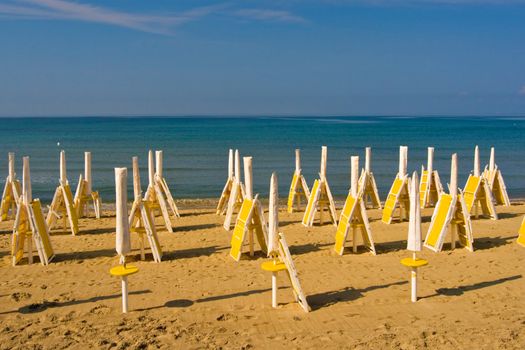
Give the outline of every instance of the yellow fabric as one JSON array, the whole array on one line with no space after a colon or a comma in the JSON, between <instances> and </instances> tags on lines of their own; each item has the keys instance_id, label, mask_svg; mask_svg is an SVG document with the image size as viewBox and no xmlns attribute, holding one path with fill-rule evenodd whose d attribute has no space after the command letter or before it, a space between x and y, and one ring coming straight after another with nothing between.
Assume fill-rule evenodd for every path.
<instances>
[{"instance_id":1,"label":"yellow fabric","mask_svg":"<svg viewBox=\"0 0 525 350\"><path fill-rule=\"evenodd\" d=\"M392 215L395 209L398 199L398 197L403 186L403 180L398 177L396 177L393 184L389 194L385 203L382 215L382 222L389 224L391 221Z\"/></svg>"},{"instance_id":2,"label":"yellow fabric","mask_svg":"<svg viewBox=\"0 0 525 350\"><path fill-rule=\"evenodd\" d=\"M524 219L519 230L519 235L517 240L518 244L519 244L525 247L525 217Z\"/></svg>"},{"instance_id":3,"label":"yellow fabric","mask_svg":"<svg viewBox=\"0 0 525 350\"><path fill-rule=\"evenodd\" d=\"M253 200L245 199L242 204L235 226L232 236L231 241L231 245L230 256L239 262L241 256L242 250L242 246L244 241L246 230L247 220L249 219L253 209Z\"/></svg>"},{"instance_id":4,"label":"yellow fabric","mask_svg":"<svg viewBox=\"0 0 525 350\"><path fill-rule=\"evenodd\" d=\"M472 175L470 175L465 186L465 188L463 192L464 199L467 206L467 209L470 213L476 198L476 193L479 187L481 181L481 177L477 177Z\"/></svg>"},{"instance_id":5,"label":"yellow fabric","mask_svg":"<svg viewBox=\"0 0 525 350\"><path fill-rule=\"evenodd\" d=\"M287 205L287 209L288 213L292 213L293 211L293 207L294 197L296 192L296 188L298 183L299 177L294 173L291 184L289 193Z\"/></svg>"},{"instance_id":6,"label":"yellow fabric","mask_svg":"<svg viewBox=\"0 0 525 350\"><path fill-rule=\"evenodd\" d=\"M24 246L27 235L30 240L31 238L30 227L29 222L27 216L28 215L27 210L24 206L20 206L15 219L15 223L12 240L11 252L13 259L13 265L15 265L23 258L24 254Z\"/></svg>"},{"instance_id":7,"label":"yellow fabric","mask_svg":"<svg viewBox=\"0 0 525 350\"><path fill-rule=\"evenodd\" d=\"M425 206L426 195L428 184L428 178L429 180L428 171L426 170L424 170L421 177L420 184L419 195L420 193L420 206L423 207Z\"/></svg>"},{"instance_id":8,"label":"yellow fabric","mask_svg":"<svg viewBox=\"0 0 525 350\"><path fill-rule=\"evenodd\" d=\"M350 193L345 202L340 218L336 233L334 250L340 255L342 255L344 250L344 245L346 241L347 236L350 224L350 220L353 213L358 202Z\"/></svg>"},{"instance_id":9,"label":"yellow fabric","mask_svg":"<svg viewBox=\"0 0 525 350\"><path fill-rule=\"evenodd\" d=\"M427 235L426 239L425 244L434 248L436 248L440 236L443 231L444 226L447 220L447 216L449 212L452 201L452 196L448 194L443 194L440 199L437 205L431 226L431 231Z\"/></svg>"}]
</instances>

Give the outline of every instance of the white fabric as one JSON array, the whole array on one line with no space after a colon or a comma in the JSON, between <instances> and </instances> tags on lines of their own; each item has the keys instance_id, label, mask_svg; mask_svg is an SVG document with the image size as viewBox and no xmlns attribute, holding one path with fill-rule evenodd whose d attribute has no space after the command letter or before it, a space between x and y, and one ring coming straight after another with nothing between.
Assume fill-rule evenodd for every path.
<instances>
[{"instance_id":1,"label":"white fabric","mask_svg":"<svg viewBox=\"0 0 525 350\"><path fill-rule=\"evenodd\" d=\"M277 174L273 173L271 177L270 191L269 206L269 228L268 251L269 256L272 252L277 252L278 248L278 229L279 225L278 220L278 185Z\"/></svg>"},{"instance_id":2,"label":"white fabric","mask_svg":"<svg viewBox=\"0 0 525 350\"><path fill-rule=\"evenodd\" d=\"M131 248L128 217L127 212L127 168L115 168L116 203L116 250L119 255L123 256L130 252Z\"/></svg>"},{"instance_id":3,"label":"white fabric","mask_svg":"<svg viewBox=\"0 0 525 350\"><path fill-rule=\"evenodd\" d=\"M417 172L414 172L411 180L410 181L410 204L409 227L407 249L413 251L422 251L421 232L421 219L420 210L419 187L419 183L418 176Z\"/></svg>"}]
</instances>

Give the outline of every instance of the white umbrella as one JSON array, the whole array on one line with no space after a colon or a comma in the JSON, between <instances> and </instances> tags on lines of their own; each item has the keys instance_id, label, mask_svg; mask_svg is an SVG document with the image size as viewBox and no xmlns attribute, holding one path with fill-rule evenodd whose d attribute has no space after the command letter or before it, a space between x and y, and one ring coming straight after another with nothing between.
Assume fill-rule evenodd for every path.
<instances>
[{"instance_id":1,"label":"white umbrella","mask_svg":"<svg viewBox=\"0 0 525 350\"><path fill-rule=\"evenodd\" d=\"M127 168L115 168L116 209L116 250L120 257L120 262L124 265L116 266L109 271L113 275L121 277L122 293L122 307L123 313L127 313L128 309L128 285L127 276L137 272L138 268L130 265L126 266L125 256L131 251L129 224L127 212Z\"/></svg>"},{"instance_id":2,"label":"white umbrella","mask_svg":"<svg viewBox=\"0 0 525 350\"><path fill-rule=\"evenodd\" d=\"M278 246L278 230L279 226L278 219L278 183L277 174L274 172L271 177L270 187L269 206L269 228L268 251L268 256L277 256Z\"/></svg>"},{"instance_id":3,"label":"white umbrella","mask_svg":"<svg viewBox=\"0 0 525 350\"><path fill-rule=\"evenodd\" d=\"M129 227L129 223L127 213L127 168L115 168L116 209L116 250L120 257L121 263L125 263L125 255L130 252L131 249Z\"/></svg>"},{"instance_id":4,"label":"white umbrella","mask_svg":"<svg viewBox=\"0 0 525 350\"><path fill-rule=\"evenodd\" d=\"M413 257L404 259L400 262L406 266L411 268L411 302L417 302L417 271L418 267L424 266L428 263L425 259L416 259L416 252L421 251L422 247L421 234L421 220L420 209L419 186L419 181L417 172L414 172L410 183L409 193L410 201L409 226L407 249L413 252Z\"/></svg>"},{"instance_id":5,"label":"white umbrella","mask_svg":"<svg viewBox=\"0 0 525 350\"><path fill-rule=\"evenodd\" d=\"M421 227L420 201L419 188L419 183L418 175L416 171L414 171L412 177L410 185L410 202L409 225L407 250L414 251L413 256L414 260L416 259L415 252L418 252L422 250Z\"/></svg>"}]
</instances>

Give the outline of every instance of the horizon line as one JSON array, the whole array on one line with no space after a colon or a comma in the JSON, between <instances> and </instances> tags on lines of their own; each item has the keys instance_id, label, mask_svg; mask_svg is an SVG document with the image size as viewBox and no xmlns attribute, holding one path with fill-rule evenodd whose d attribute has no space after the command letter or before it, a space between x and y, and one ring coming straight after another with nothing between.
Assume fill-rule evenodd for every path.
<instances>
[{"instance_id":1,"label":"horizon line","mask_svg":"<svg viewBox=\"0 0 525 350\"><path fill-rule=\"evenodd\" d=\"M145 114L130 115L122 114L118 114L82 115L0 115L0 119L9 119L50 118L61 118L65 119L82 118L109 118L107 119L127 118L131 119L138 118L194 118L427 118L431 117L436 118L454 118L458 117L469 118L525 118L525 114L172 114L153 114L149 115Z\"/></svg>"}]
</instances>

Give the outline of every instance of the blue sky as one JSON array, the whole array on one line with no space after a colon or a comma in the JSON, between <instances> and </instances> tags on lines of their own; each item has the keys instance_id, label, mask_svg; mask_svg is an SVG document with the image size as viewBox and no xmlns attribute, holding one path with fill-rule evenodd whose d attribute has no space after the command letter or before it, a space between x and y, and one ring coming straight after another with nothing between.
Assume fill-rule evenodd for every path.
<instances>
[{"instance_id":1,"label":"blue sky","mask_svg":"<svg viewBox=\"0 0 525 350\"><path fill-rule=\"evenodd\" d=\"M230 1L168 0L0 0L0 116L187 115L525 115L525 0L504 1L488 0L307 0Z\"/></svg>"}]
</instances>

